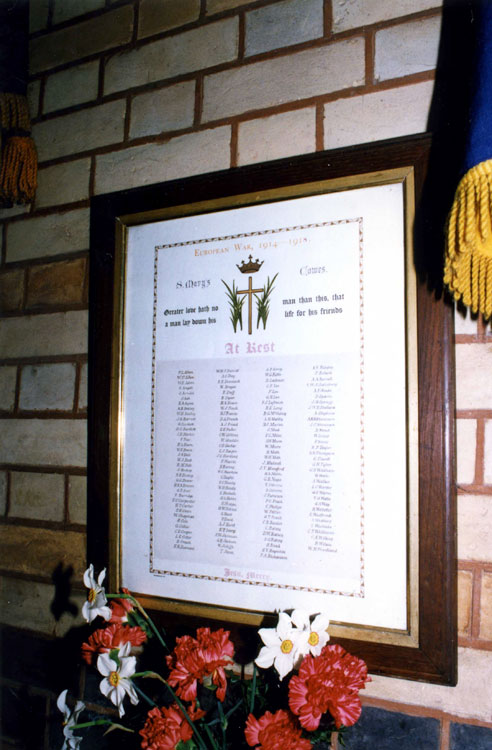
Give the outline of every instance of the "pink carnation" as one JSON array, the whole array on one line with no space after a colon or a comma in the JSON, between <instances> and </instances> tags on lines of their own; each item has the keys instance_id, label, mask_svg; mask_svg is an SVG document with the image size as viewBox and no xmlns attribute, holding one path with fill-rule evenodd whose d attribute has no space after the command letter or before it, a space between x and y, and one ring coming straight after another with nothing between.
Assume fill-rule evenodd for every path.
<instances>
[{"instance_id":1,"label":"pink carnation","mask_svg":"<svg viewBox=\"0 0 492 750\"><path fill-rule=\"evenodd\" d=\"M170 670L168 681L171 686L176 689L176 694L181 698L188 701L195 701L197 696L197 683L205 683L209 681L218 688L216 694L219 699L224 702L227 684L224 668L229 664L234 654L234 648L232 643L229 639L229 632L222 629L212 632L207 628L198 628L196 639L186 635L177 639L176 647L171 655L166 657L167 663Z\"/></svg>"},{"instance_id":2,"label":"pink carnation","mask_svg":"<svg viewBox=\"0 0 492 750\"><path fill-rule=\"evenodd\" d=\"M268 711L258 720L251 713L246 721L245 734L247 743L258 750L311 750L311 741L301 737L301 730L291 714L283 710L279 710L274 714Z\"/></svg>"},{"instance_id":3,"label":"pink carnation","mask_svg":"<svg viewBox=\"0 0 492 750\"><path fill-rule=\"evenodd\" d=\"M184 717L177 705L173 704L171 707L154 708L149 711L144 727L139 732L143 739L141 745L142 750L174 750L180 741L185 742L192 738L193 733L192 729Z\"/></svg>"},{"instance_id":4,"label":"pink carnation","mask_svg":"<svg viewBox=\"0 0 492 750\"><path fill-rule=\"evenodd\" d=\"M88 664L92 663L97 655L101 653L106 653L114 649L120 648L123 644L128 642L134 647L130 653L138 653L139 647L148 640L146 633L139 627L130 627L115 623L105 628L96 630L89 638L87 643L83 643L81 649L82 657Z\"/></svg>"},{"instance_id":5,"label":"pink carnation","mask_svg":"<svg viewBox=\"0 0 492 750\"><path fill-rule=\"evenodd\" d=\"M133 602L127 598L117 598L110 601L111 616L110 621L112 623L117 623L121 624L128 623L128 613L133 612L135 609ZM123 587L122 591L126 594L130 594L129 590Z\"/></svg>"},{"instance_id":6,"label":"pink carnation","mask_svg":"<svg viewBox=\"0 0 492 750\"><path fill-rule=\"evenodd\" d=\"M347 652L339 645L325 646L318 657L307 655L303 660L299 669L299 674L292 677L289 683L289 705L293 713L297 715L302 726L309 731L317 729L323 714L329 711L335 722L336 727L353 725L359 718L361 711L361 704L358 692L369 679L365 663Z\"/></svg>"}]
</instances>

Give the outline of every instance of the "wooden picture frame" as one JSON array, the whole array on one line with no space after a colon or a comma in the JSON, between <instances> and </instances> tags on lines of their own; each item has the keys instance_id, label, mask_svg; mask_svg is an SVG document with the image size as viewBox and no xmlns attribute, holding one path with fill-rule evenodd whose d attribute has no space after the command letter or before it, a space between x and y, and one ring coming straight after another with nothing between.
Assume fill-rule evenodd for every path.
<instances>
[{"instance_id":1,"label":"wooden picture frame","mask_svg":"<svg viewBox=\"0 0 492 750\"><path fill-rule=\"evenodd\" d=\"M324 599L337 611L330 629L332 638L367 661L370 671L454 685L456 674L456 601L454 573L454 392L452 308L430 291L421 273L420 202L429 160L430 138L419 136L304 156L178 180L95 197L91 203L88 512L88 558L100 567L108 564L111 587L129 586L148 608L167 611L169 617L190 622L205 618L256 627L270 619L274 608L287 608L283 589L290 589L294 605L318 612ZM405 433L400 455L403 476L394 475L403 551L383 524L390 505L394 437L383 418L381 445L371 473L388 474L379 500L374 486L367 505L355 516L374 513L373 530L360 537L360 571L367 571L367 589L357 571L355 583L320 585L310 566L305 569L308 585L286 585L300 563L297 559L286 573L278 562L269 563L278 571L266 589L260 579L246 590L247 563L237 563L222 576L216 563L192 563L176 552L172 564L153 542L170 527L170 511L163 501L169 468L156 448L169 422L168 385L175 380L174 362L186 362L186 334L179 334L175 350L161 314L184 326L186 304L206 297L174 295L186 251L204 256L208 275L216 278L214 302L228 269L221 258L236 242L235 266L252 274L246 253L251 246L253 266L259 245L274 259L286 279L296 264L288 244L301 239L313 250L302 250L310 268L322 268L316 259L333 236L341 249L339 277L349 289L356 275L360 299L352 304L353 315L339 335L362 330L362 307L372 310L374 358L381 356L384 348L377 349L374 320L387 314L399 319L401 328L390 328L398 342L395 369L405 393L398 433ZM392 238L401 234L402 272L379 269L375 254L390 236L382 258L393 263ZM353 407L353 422L384 397L375 388L377 371L373 365L373 377L368 376L369 400ZM271 327L281 331L282 316L289 317L287 288L280 285ZM242 331L230 328L231 342L251 341L253 290L249 275L249 319ZM148 360L148 384L140 404L140 361ZM209 348L218 339L217 328L210 324L202 329ZM290 353L306 360L302 331ZM394 583L384 580L383 567L403 570ZM349 390L340 402L349 414L354 392ZM140 486L149 498L148 510L140 511ZM132 489L130 477L138 474L147 454L150 460ZM375 561L386 541L390 561ZM219 353L204 356L216 373ZM314 342L320 340L313 323L304 323ZM328 307L313 303L309 307L313 318ZM291 315L305 316L297 297ZM375 611L386 606L388 620L378 620ZM149 410L149 430L137 416ZM135 550L130 530L138 529ZM142 444L143 457L131 458ZM292 396L286 411L296 411ZM367 265L361 273L362 247ZM327 354L320 348L313 363ZM180 596L183 579L189 593ZM142 558L141 573L132 575ZM186 301L178 310L177 298Z\"/></svg>"}]
</instances>

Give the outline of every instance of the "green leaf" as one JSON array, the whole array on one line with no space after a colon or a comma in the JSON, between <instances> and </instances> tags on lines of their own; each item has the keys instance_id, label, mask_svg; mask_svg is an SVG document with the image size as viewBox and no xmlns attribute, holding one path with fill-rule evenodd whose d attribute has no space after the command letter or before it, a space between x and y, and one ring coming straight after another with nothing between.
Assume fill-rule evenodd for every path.
<instances>
[{"instance_id":1,"label":"green leaf","mask_svg":"<svg viewBox=\"0 0 492 750\"><path fill-rule=\"evenodd\" d=\"M228 718L239 708L243 705L243 701L241 700L239 700L232 708L228 710L225 716L226 716L226 719L230 719Z\"/></svg>"},{"instance_id":2,"label":"green leaf","mask_svg":"<svg viewBox=\"0 0 492 750\"><path fill-rule=\"evenodd\" d=\"M119 650L120 649L116 648L115 649L111 649L109 653L110 658L119 666L120 664L119 654Z\"/></svg>"},{"instance_id":3,"label":"green leaf","mask_svg":"<svg viewBox=\"0 0 492 750\"><path fill-rule=\"evenodd\" d=\"M131 729L120 724L114 723L112 723L109 727L103 734L103 736L104 736L113 731L117 729L119 729L126 732L133 733L135 731Z\"/></svg>"}]
</instances>

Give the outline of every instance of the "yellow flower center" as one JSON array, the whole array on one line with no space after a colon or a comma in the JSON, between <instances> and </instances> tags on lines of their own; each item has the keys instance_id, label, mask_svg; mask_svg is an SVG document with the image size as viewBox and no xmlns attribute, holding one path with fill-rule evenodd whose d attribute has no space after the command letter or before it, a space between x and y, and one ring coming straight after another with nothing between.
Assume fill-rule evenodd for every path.
<instances>
[{"instance_id":1,"label":"yellow flower center","mask_svg":"<svg viewBox=\"0 0 492 750\"><path fill-rule=\"evenodd\" d=\"M287 654L291 652L293 648L293 643L291 640L287 639L283 641L282 642L280 648L282 653Z\"/></svg>"},{"instance_id":2,"label":"yellow flower center","mask_svg":"<svg viewBox=\"0 0 492 750\"><path fill-rule=\"evenodd\" d=\"M119 684L120 678L119 673L115 671L111 672L108 679L110 684L114 687L115 687Z\"/></svg>"},{"instance_id":3,"label":"yellow flower center","mask_svg":"<svg viewBox=\"0 0 492 750\"><path fill-rule=\"evenodd\" d=\"M95 589L93 588L91 588L88 593L88 602L92 604L95 601L96 597L97 594Z\"/></svg>"},{"instance_id":4,"label":"yellow flower center","mask_svg":"<svg viewBox=\"0 0 492 750\"><path fill-rule=\"evenodd\" d=\"M310 646L314 646L318 645L319 641L319 636L317 632L313 631L312 631L308 639L308 642Z\"/></svg>"}]
</instances>

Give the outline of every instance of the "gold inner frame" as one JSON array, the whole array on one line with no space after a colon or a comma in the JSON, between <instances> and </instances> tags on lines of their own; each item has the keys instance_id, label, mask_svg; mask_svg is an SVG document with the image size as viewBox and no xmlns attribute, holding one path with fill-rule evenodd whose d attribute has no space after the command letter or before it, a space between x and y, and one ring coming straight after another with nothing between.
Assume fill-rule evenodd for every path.
<instances>
[{"instance_id":1,"label":"gold inner frame","mask_svg":"<svg viewBox=\"0 0 492 750\"><path fill-rule=\"evenodd\" d=\"M122 541L122 470L125 442L123 404L124 378L125 282L128 227L170 219L321 194L389 184L402 184L405 219L405 271L407 423L407 629L403 631L350 623L331 622L329 631L333 636L416 648L419 644L418 627L419 620L418 605L419 576L418 565L418 476L418 387L417 334L417 283L413 260L412 232L415 214L415 196L414 169L410 166L321 181L235 195L222 198L116 217L115 275L110 420L110 586L116 591L125 583L121 581ZM204 617L259 626L267 613L242 610L207 604L161 598L145 592L134 592L147 608L168 611L179 614Z\"/></svg>"}]
</instances>

